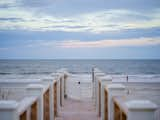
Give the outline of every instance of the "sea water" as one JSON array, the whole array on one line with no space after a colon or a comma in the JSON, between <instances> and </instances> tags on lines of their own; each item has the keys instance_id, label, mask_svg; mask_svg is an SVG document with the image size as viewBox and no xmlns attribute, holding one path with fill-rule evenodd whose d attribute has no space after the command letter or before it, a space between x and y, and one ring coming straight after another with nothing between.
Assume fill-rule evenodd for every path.
<instances>
[{"instance_id":1,"label":"sea water","mask_svg":"<svg viewBox=\"0 0 160 120\"><path fill-rule=\"evenodd\" d=\"M119 79L124 77L129 76L129 79L143 80L154 81L152 80L160 81L160 60L0 60L0 80L4 80L21 79L40 79L51 74L51 73L56 72L57 69L63 68L67 68L70 73L80 73L82 74L91 73L92 66L93 67L97 67L99 68L107 74L111 74L114 78L118 78Z\"/></svg>"}]
</instances>

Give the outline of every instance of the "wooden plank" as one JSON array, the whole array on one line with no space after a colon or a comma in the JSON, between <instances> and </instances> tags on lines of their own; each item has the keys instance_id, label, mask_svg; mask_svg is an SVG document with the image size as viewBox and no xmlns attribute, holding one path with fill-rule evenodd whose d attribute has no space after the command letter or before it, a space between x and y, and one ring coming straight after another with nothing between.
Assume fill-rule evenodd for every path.
<instances>
[{"instance_id":1,"label":"wooden plank","mask_svg":"<svg viewBox=\"0 0 160 120\"><path fill-rule=\"evenodd\" d=\"M60 104L62 107L62 78L60 78Z\"/></svg>"},{"instance_id":2,"label":"wooden plank","mask_svg":"<svg viewBox=\"0 0 160 120\"><path fill-rule=\"evenodd\" d=\"M127 115L123 112L122 111L121 120L127 120Z\"/></svg>"},{"instance_id":3,"label":"wooden plank","mask_svg":"<svg viewBox=\"0 0 160 120\"><path fill-rule=\"evenodd\" d=\"M44 120L50 120L50 103L49 105L50 100L49 97L50 99L49 94L49 89L44 93L43 98L44 102L43 100L44 104Z\"/></svg>"},{"instance_id":4,"label":"wooden plank","mask_svg":"<svg viewBox=\"0 0 160 120\"><path fill-rule=\"evenodd\" d=\"M38 113L37 106L37 101L36 101L32 104L31 109L31 120L38 120L37 117L37 111Z\"/></svg>"},{"instance_id":5,"label":"wooden plank","mask_svg":"<svg viewBox=\"0 0 160 120\"><path fill-rule=\"evenodd\" d=\"M54 117L58 116L57 115L57 82L55 82L54 85L54 96L53 94L54 98L54 105L53 103L54 107Z\"/></svg>"},{"instance_id":6,"label":"wooden plank","mask_svg":"<svg viewBox=\"0 0 160 120\"><path fill-rule=\"evenodd\" d=\"M116 103L115 101L114 103L114 120L120 120L121 118L121 112L119 107Z\"/></svg>"},{"instance_id":7,"label":"wooden plank","mask_svg":"<svg viewBox=\"0 0 160 120\"><path fill-rule=\"evenodd\" d=\"M106 89L105 91L104 94L105 92L104 97L104 120L108 120L108 93Z\"/></svg>"},{"instance_id":8,"label":"wooden plank","mask_svg":"<svg viewBox=\"0 0 160 120\"><path fill-rule=\"evenodd\" d=\"M101 116L101 82L99 80L99 116Z\"/></svg>"},{"instance_id":9,"label":"wooden plank","mask_svg":"<svg viewBox=\"0 0 160 120\"><path fill-rule=\"evenodd\" d=\"M20 120L27 120L27 112L25 110L20 116Z\"/></svg>"}]
</instances>

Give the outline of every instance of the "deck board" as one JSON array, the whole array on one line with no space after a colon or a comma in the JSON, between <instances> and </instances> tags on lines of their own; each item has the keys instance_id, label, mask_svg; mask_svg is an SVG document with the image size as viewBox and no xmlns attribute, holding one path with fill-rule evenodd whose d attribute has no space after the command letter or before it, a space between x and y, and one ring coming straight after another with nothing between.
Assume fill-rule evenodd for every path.
<instances>
[{"instance_id":1,"label":"deck board","mask_svg":"<svg viewBox=\"0 0 160 120\"><path fill-rule=\"evenodd\" d=\"M60 115L55 119L58 120L98 120L98 118L96 114L95 107L93 102L88 100L84 101L84 100L82 101L80 100L66 99L64 104L64 108L63 106L60 111Z\"/></svg>"},{"instance_id":2,"label":"deck board","mask_svg":"<svg viewBox=\"0 0 160 120\"><path fill-rule=\"evenodd\" d=\"M60 108L59 116L55 119L58 120L99 120L97 115L96 113L96 109L94 103L94 101L92 97L92 84L91 77L90 75L86 75L78 74L80 75L75 75L70 77L67 81L67 88L71 89L73 91L70 91L68 96L77 96L74 98L78 98L80 99L75 99L71 97L68 97L64 102L64 106ZM78 82L79 80L81 83L82 84L77 84ZM70 95L74 92L75 92L74 95ZM70 88L73 87L72 89Z\"/></svg>"}]
</instances>

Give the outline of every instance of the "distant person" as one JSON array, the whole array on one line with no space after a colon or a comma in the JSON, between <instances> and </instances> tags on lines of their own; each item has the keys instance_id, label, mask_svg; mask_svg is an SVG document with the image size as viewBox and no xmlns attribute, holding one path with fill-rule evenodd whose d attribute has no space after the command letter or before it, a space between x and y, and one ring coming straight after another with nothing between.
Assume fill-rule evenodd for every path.
<instances>
[{"instance_id":1,"label":"distant person","mask_svg":"<svg viewBox=\"0 0 160 120\"><path fill-rule=\"evenodd\" d=\"M128 74L126 78L126 79L128 83Z\"/></svg>"}]
</instances>

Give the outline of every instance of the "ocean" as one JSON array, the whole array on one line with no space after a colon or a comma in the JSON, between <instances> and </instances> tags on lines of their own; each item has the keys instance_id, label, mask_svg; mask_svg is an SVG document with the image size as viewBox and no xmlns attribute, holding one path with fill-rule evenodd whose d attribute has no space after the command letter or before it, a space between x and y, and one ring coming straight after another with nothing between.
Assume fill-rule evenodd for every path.
<instances>
[{"instance_id":1,"label":"ocean","mask_svg":"<svg viewBox=\"0 0 160 120\"><path fill-rule=\"evenodd\" d=\"M90 73L92 68L92 67L96 67L100 68L103 71L108 74L115 75L119 76L124 75L134 76L136 78L140 77L139 79L142 77L146 76L150 78L151 79L160 79L160 60L0 60L0 80L25 79L40 79L51 74L51 73L56 72L57 69L63 68L67 68L70 73Z\"/></svg>"}]
</instances>

